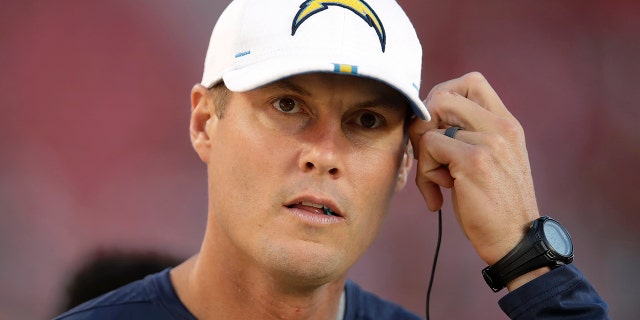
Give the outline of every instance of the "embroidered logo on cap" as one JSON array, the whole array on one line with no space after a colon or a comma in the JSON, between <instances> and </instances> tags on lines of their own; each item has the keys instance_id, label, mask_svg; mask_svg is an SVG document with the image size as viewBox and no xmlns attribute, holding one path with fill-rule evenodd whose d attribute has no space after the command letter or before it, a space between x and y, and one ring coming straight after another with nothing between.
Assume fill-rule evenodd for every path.
<instances>
[{"instance_id":1,"label":"embroidered logo on cap","mask_svg":"<svg viewBox=\"0 0 640 320\"><path fill-rule=\"evenodd\" d=\"M337 6L342 7L351 11L361 18L376 31L381 44L382 50L384 53L386 42L386 34L383 26L376 13L365 1L359 0L343 0L335 1L309 0L301 4L299 10L293 20L292 27L292 36L295 35L296 31L304 21L313 15L329 8L329 6Z\"/></svg>"},{"instance_id":2,"label":"embroidered logo on cap","mask_svg":"<svg viewBox=\"0 0 640 320\"><path fill-rule=\"evenodd\" d=\"M339 73L344 73L356 75L358 74L358 66L353 65L343 64L334 63L334 72Z\"/></svg>"}]
</instances>

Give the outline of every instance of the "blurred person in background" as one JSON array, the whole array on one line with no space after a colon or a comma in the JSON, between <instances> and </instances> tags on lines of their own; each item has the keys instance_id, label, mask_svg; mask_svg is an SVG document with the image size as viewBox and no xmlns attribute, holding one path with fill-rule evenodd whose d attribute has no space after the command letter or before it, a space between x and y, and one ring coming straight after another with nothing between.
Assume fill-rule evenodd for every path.
<instances>
[{"instance_id":1,"label":"blurred person in background","mask_svg":"<svg viewBox=\"0 0 640 320\"><path fill-rule=\"evenodd\" d=\"M90 300L134 281L142 279L148 275L156 273L179 264L183 260L166 254L148 251L113 250L97 250L77 270L72 273L68 284L65 288L64 300L61 305L61 309L58 313L66 311L86 301Z\"/></svg>"}]
</instances>

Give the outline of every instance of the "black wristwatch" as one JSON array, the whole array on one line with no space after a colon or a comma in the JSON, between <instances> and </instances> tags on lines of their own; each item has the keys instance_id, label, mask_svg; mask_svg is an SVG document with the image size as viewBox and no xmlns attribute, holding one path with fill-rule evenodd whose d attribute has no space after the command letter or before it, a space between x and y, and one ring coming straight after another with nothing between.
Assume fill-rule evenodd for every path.
<instances>
[{"instance_id":1,"label":"black wristwatch","mask_svg":"<svg viewBox=\"0 0 640 320\"><path fill-rule=\"evenodd\" d=\"M547 216L543 216L534 221L524 239L513 249L505 256L496 263L483 269L482 273L485 280L489 286L494 292L498 292L509 282L519 276L536 269L547 266L553 268L566 264L570 264L573 260L573 246L571 238L568 232L561 224Z\"/></svg>"}]
</instances>

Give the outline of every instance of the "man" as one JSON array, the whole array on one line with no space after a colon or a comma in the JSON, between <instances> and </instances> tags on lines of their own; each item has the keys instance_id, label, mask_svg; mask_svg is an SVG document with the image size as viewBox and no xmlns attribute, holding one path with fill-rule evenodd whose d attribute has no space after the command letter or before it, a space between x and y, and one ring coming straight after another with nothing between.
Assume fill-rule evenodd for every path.
<instances>
[{"instance_id":1,"label":"man","mask_svg":"<svg viewBox=\"0 0 640 320\"><path fill-rule=\"evenodd\" d=\"M387 212L392 195L405 186L412 163L412 152L417 161L416 183L431 211L442 207L441 187L452 189L454 209L460 225L488 267L483 271L490 287L497 291L506 286L511 292L500 303L511 318L606 318L606 305L575 267L565 266L572 261L571 244L561 225L539 217L522 129L481 74L474 72L434 87L424 102L419 97L422 50L413 27L395 1L346 1L236 0L229 5L215 26L206 58L203 80L191 92L190 138L197 154L207 164L209 196L207 227L200 253L179 266L131 284L78 307L57 319L194 319L418 319L403 308L363 291L345 278L348 270L372 243ZM540 247L536 236L547 233L543 253L530 249Z\"/></svg>"}]
</instances>

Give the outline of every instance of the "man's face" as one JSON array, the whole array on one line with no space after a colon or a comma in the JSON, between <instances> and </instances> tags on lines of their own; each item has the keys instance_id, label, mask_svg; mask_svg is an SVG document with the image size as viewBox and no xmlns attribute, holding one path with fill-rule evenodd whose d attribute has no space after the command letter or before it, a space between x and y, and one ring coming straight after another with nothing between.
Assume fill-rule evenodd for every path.
<instances>
[{"instance_id":1,"label":"man's face","mask_svg":"<svg viewBox=\"0 0 640 320\"><path fill-rule=\"evenodd\" d=\"M222 252L229 253L276 276L309 283L330 281L344 275L371 244L381 226L396 186L405 148L403 141L403 126L408 104L396 91L374 80L342 75L315 73L291 77L248 92L231 94L222 119L212 117L205 129L210 139L206 160L208 164L210 203L209 228Z\"/></svg>"}]
</instances>

